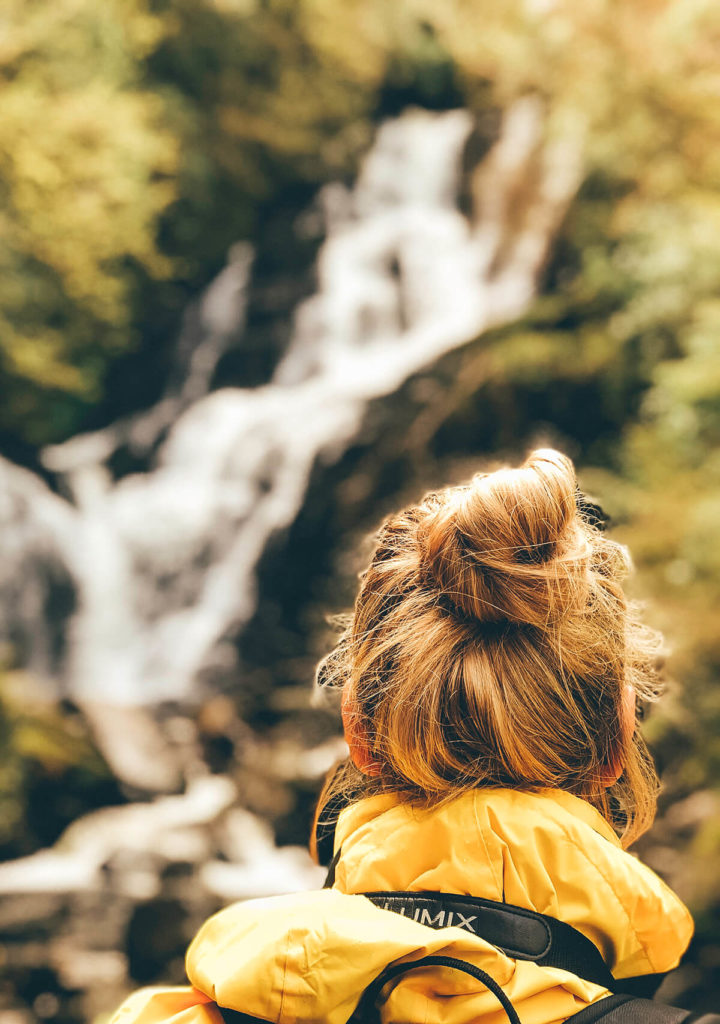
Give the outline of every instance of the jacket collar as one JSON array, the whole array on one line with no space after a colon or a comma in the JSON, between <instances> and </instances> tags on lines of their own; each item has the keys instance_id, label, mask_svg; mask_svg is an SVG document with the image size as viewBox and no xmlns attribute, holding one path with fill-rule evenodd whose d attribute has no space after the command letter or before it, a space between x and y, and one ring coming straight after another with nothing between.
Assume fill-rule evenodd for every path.
<instances>
[{"instance_id":1,"label":"jacket collar","mask_svg":"<svg viewBox=\"0 0 720 1024\"><path fill-rule=\"evenodd\" d=\"M378 891L443 891L497 900L553 916L579 929L598 946L617 978L666 970L675 965L692 932L692 919L683 904L658 876L624 849L609 823L587 802L564 791L523 792L506 789L473 789L441 806L426 810L403 802L391 794L367 798L343 810L336 831L336 850L341 850L335 873L334 888L350 894Z\"/></svg>"},{"instance_id":2,"label":"jacket collar","mask_svg":"<svg viewBox=\"0 0 720 1024\"><path fill-rule=\"evenodd\" d=\"M393 794L383 794L361 800L345 808L339 816L335 832L334 848L336 853L353 833L377 819L387 812L404 807L408 815L414 813ZM621 843L613 828L597 809L586 801L566 791L557 789L546 790L539 794L526 794L529 798L538 797L551 801L566 811L569 817L574 817L614 845L620 847ZM465 797L478 793L492 801L496 798L501 804L505 802L505 795L513 791L498 789L477 790Z\"/></svg>"}]
</instances>

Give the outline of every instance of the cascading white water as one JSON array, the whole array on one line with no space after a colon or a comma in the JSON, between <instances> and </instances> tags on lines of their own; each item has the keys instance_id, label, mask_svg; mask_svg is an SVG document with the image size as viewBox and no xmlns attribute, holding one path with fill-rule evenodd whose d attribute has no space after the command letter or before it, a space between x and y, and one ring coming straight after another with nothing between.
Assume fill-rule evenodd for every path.
<instances>
[{"instance_id":1,"label":"cascading white water","mask_svg":"<svg viewBox=\"0 0 720 1024\"><path fill-rule=\"evenodd\" d=\"M481 218L473 226L456 207L463 147L473 125L470 115L460 110L437 115L413 109L382 126L352 191L336 184L320 194L328 234L318 259L318 293L297 308L292 340L269 385L207 393L213 368L226 341L241 319L250 263L246 248L235 249L230 264L199 304L201 335L189 344L188 378L150 412L97 434L79 437L45 452L45 463L62 477L73 501L58 499L39 481L5 463L6 493L32 495L23 514L34 526L24 534L36 547L40 536L64 563L77 589L77 606L70 621L65 687L78 699L124 704L190 697L199 672L211 659L223 657L222 636L248 622L255 608L255 569L271 534L291 524L302 505L311 470L317 459L337 460L357 433L369 401L394 392L408 377L491 326L518 317L526 307L556 225L577 183L577 155L541 143L542 111L532 100L522 100L505 113L499 139L480 167L478 190ZM144 444L172 424L152 470L113 482L106 461L120 441ZM512 208L520 179L527 184L522 217Z\"/></svg>"}]
</instances>

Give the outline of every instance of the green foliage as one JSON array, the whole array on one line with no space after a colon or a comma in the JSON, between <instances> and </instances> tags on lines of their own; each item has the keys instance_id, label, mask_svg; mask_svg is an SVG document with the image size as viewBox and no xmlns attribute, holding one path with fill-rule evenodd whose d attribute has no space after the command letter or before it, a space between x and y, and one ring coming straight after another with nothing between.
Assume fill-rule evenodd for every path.
<instances>
[{"instance_id":1,"label":"green foliage","mask_svg":"<svg viewBox=\"0 0 720 1024\"><path fill-rule=\"evenodd\" d=\"M372 90L380 80L385 44L367 45L359 62L357 50L330 54L319 23L303 5L182 2L156 5L143 0L97 4L60 0L53 5L15 1L6 14L0 56L4 134L0 146L0 221L5 245L0 260L0 384L6 399L0 411L0 428L33 443L62 439L78 428L103 399L109 365L127 353L165 342L177 323L184 296L206 282L221 262L230 243L257 230L259 205L286 189L345 173L368 138Z\"/></svg>"},{"instance_id":2,"label":"green foliage","mask_svg":"<svg viewBox=\"0 0 720 1024\"><path fill-rule=\"evenodd\" d=\"M16 0L4 14L3 42L0 46L3 130L0 152L0 218L4 243L0 260L0 370L4 400L0 414L0 426L35 441L67 433L74 425L77 408L102 400L103 373L108 360L138 341L129 303L131 264L160 279L173 269L156 245L156 221L174 196L178 161L177 139L164 127L162 100L140 86L139 63L156 41L160 25L143 4L20 3Z\"/></svg>"},{"instance_id":3,"label":"green foliage","mask_svg":"<svg viewBox=\"0 0 720 1024\"><path fill-rule=\"evenodd\" d=\"M105 397L111 416L134 396L106 396L109 368L137 350L139 366L154 360L176 327L184 300L213 275L231 242L261 231L264 209L291 193L352 172L383 107L414 100L433 105L464 102L480 112L532 90L546 101L548 132L560 138L584 138L588 180L571 215L574 233L571 299L578 319L591 313L606 334L619 339L660 337L663 346L697 301L717 286L719 202L716 189L720 127L717 72L718 8L708 0L653 5L595 0L593 4L513 2L496 6L467 0L345 3L328 0L193 0L27 3L13 0L5 13L0 59L4 131L0 152L0 219L5 243L0 260L0 380L4 392L0 429L32 443L63 439L87 421L102 421Z\"/></svg>"}]
</instances>

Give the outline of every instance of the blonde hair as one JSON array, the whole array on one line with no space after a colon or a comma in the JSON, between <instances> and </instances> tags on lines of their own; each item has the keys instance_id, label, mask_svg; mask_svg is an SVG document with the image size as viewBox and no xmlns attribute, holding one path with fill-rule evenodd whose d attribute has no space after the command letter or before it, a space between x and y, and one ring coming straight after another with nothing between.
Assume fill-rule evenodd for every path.
<instances>
[{"instance_id":1,"label":"blonde hair","mask_svg":"<svg viewBox=\"0 0 720 1024\"><path fill-rule=\"evenodd\" d=\"M341 802L378 792L395 792L407 800L436 805L474 788L565 789L589 801L612 823L626 847L653 822L659 783L641 734L621 727L624 691L631 684L639 702L658 697L660 635L644 626L620 586L631 565L627 549L606 537L582 502L572 462L557 450L533 450L522 466L474 476L468 484L430 493L419 504L389 517L380 528L370 564L363 573L353 613L335 649L318 666L318 684L344 686L373 759L381 765L377 778L360 774L349 760L329 777L320 799L316 821L323 822ZM609 786L603 778L613 764L624 766L620 777Z\"/></svg>"}]
</instances>

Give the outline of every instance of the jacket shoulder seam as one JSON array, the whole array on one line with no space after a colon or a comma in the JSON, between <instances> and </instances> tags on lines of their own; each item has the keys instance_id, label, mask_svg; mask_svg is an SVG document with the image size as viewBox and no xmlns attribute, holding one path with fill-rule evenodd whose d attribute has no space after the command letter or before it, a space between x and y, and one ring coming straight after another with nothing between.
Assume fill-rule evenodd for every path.
<instances>
[{"instance_id":1,"label":"jacket shoulder seam","mask_svg":"<svg viewBox=\"0 0 720 1024\"><path fill-rule=\"evenodd\" d=\"M561 826L566 839L572 846L578 850L584 859L598 874L612 894L620 907L643 955L650 968L655 971L656 967L646 944L641 938L626 906L609 877L591 857L578 841L572 835L565 826Z\"/></svg>"},{"instance_id":2,"label":"jacket shoulder seam","mask_svg":"<svg viewBox=\"0 0 720 1024\"><path fill-rule=\"evenodd\" d=\"M289 929L286 936L286 945L282 971L282 975L280 989L280 998L277 1019L279 1022L282 1018L286 993L286 987L291 941L293 930Z\"/></svg>"},{"instance_id":3,"label":"jacket shoulder seam","mask_svg":"<svg viewBox=\"0 0 720 1024\"><path fill-rule=\"evenodd\" d=\"M476 824L485 852L487 860L496 888L498 894L503 901L505 893L504 872L503 867L500 868L500 876L498 877L495 864L490 852L485 834L478 810L477 805L477 800L473 799L473 812Z\"/></svg>"}]
</instances>

